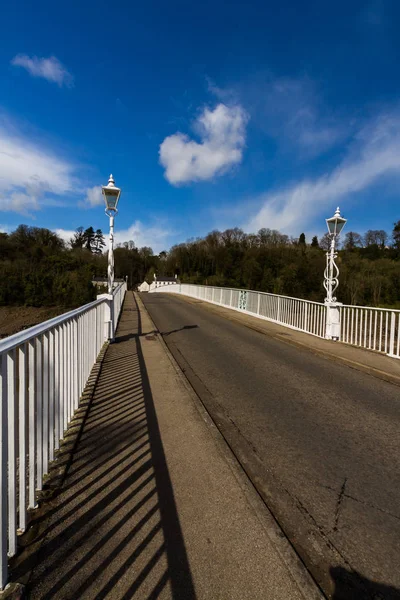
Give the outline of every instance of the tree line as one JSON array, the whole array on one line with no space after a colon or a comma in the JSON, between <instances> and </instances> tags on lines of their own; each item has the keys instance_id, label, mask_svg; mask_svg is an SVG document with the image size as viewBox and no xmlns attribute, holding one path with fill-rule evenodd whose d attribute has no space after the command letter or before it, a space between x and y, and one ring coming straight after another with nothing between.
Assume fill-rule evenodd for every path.
<instances>
[{"instance_id":1,"label":"tree line","mask_svg":"<svg viewBox=\"0 0 400 600\"><path fill-rule=\"evenodd\" d=\"M94 277L101 277L107 280L107 256L104 252L105 240L101 230L79 227L68 242L63 241L57 234L47 229L20 225L10 234L0 232L0 305L53 306L62 306L68 308L80 306L95 299L98 290L92 283ZM146 273L157 260L150 248L136 249L133 242L128 242L115 249L116 278L129 275L131 287L143 280Z\"/></svg>"},{"instance_id":2,"label":"tree line","mask_svg":"<svg viewBox=\"0 0 400 600\"><path fill-rule=\"evenodd\" d=\"M329 247L330 239L328 233L319 240L315 235L309 243L302 232L298 238L290 237L275 230L264 228L251 235L238 228L221 231L213 231L204 237L186 241L156 255L150 247L137 248L132 240L119 244L114 250L115 278L128 278L128 285L132 290L145 279L151 284L154 274L172 276L177 274L182 282L250 289L318 301L324 300L323 275L326 261L325 252ZM58 306L73 307L84 304L94 299L98 291L92 283L94 277L107 278L107 257L104 236L101 230L79 227L69 241L65 242L55 233L47 229L20 225L10 234L0 232L0 305ZM347 304L400 307L400 220L394 226L390 235L381 230L369 230L363 235L350 231L343 237L337 261L340 271L340 284L337 294L340 301Z\"/></svg>"},{"instance_id":3,"label":"tree line","mask_svg":"<svg viewBox=\"0 0 400 600\"><path fill-rule=\"evenodd\" d=\"M292 238L277 231L264 228L253 234L247 234L238 228L221 231L213 231L204 237L173 246L169 252L160 258L158 268L167 275L179 274L181 281L200 284L243 288L296 297L321 302L324 298L323 277L326 261L326 252L330 245L330 237L327 233L319 241L316 235L308 244L303 232L298 238ZM340 285L337 293L339 300L346 304L381 306L398 306L400 302L400 221L397 221L390 235L381 230L369 230L363 236L353 231L346 233L340 246L337 261L340 272Z\"/></svg>"}]
</instances>

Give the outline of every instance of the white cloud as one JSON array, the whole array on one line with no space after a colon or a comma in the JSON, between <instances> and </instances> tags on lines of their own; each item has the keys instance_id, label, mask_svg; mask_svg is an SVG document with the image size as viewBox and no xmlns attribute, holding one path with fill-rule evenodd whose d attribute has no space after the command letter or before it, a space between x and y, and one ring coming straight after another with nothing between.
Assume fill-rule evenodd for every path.
<instances>
[{"instance_id":1,"label":"white cloud","mask_svg":"<svg viewBox=\"0 0 400 600\"><path fill-rule=\"evenodd\" d=\"M219 87L210 77L206 76L207 90L222 102L225 103L230 103L238 104L238 95L234 88L227 88Z\"/></svg>"},{"instance_id":2,"label":"white cloud","mask_svg":"<svg viewBox=\"0 0 400 600\"><path fill-rule=\"evenodd\" d=\"M76 233L75 230L67 230L59 228L55 229L53 229L54 233L55 233L68 244L70 240L74 235Z\"/></svg>"},{"instance_id":3,"label":"white cloud","mask_svg":"<svg viewBox=\"0 0 400 600\"><path fill-rule=\"evenodd\" d=\"M276 228L289 233L296 233L308 225L317 215L328 210L327 214L335 209L337 203L342 202L377 182L382 176L393 176L400 168L400 114L389 114L381 116L372 123L364 127L356 137L354 144L342 162L329 173L313 180L304 180L286 189L273 193L267 193L258 198L261 206L255 215L246 223L245 228L249 231L255 231L262 227Z\"/></svg>"},{"instance_id":4,"label":"white cloud","mask_svg":"<svg viewBox=\"0 0 400 600\"><path fill-rule=\"evenodd\" d=\"M26 69L33 77L43 78L51 82L57 83L60 88L64 85L68 87L73 87L73 78L71 74L56 57L52 56L48 58L40 58L36 56L29 57L28 55L22 54L18 54L12 59L11 64L14 66L19 66Z\"/></svg>"},{"instance_id":5,"label":"white cloud","mask_svg":"<svg viewBox=\"0 0 400 600\"><path fill-rule=\"evenodd\" d=\"M200 143L191 139L185 134L179 132L164 139L160 146L160 163L165 169L165 177L171 184L176 185L193 181L208 180L225 172L231 167L241 162L245 143L245 130L248 119L247 114L242 107L238 105L229 107L221 103L213 110L205 108L194 124L194 129L201 139Z\"/></svg>"},{"instance_id":6,"label":"white cloud","mask_svg":"<svg viewBox=\"0 0 400 600\"><path fill-rule=\"evenodd\" d=\"M29 216L47 206L57 206L70 205L74 202L81 208L89 208L98 206L103 204L101 186L86 188L87 183L81 180L78 173L81 166L57 155L56 151L37 141L33 142L29 137L21 134L11 120L4 114L0 114L0 211L10 211ZM76 190L82 190L82 198L76 198Z\"/></svg>"},{"instance_id":7,"label":"white cloud","mask_svg":"<svg viewBox=\"0 0 400 600\"><path fill-rule=\"evenodd\" d=\"M116 226L115 233L115 243L121 243L133 240L137 248L148 246L153 249L154 253L158 253L170 246L170 239L174 232L162 223L153 224L148 226L137 220L131 226L124 230L120 230Z\"/></svg>"},{"instance_id":8,"label":"white cloud","mask_svg":"<svg viewBox=\"0 0 400 600\"><path fill-rule=\"evenodd\" d=\"M105 204L102 193L102 186L95 186L88 189L85 197L83 201L80 205L90 208Z\"/></svg>"},{"instance_id":9,"label":"white cloud","mask_svg":"<svg viewBox=\"0 0 400 600\"><path fill-rule=\"evenodd\" d=\"M73 188L74 180L73 174L75 166L56 156L49 150L45 149L14 133L0 127L0 211L13 211L23 214L38 210L41 204L46 203L46 194L51 193L59 196L67 193Z\"/></svg>"},{"instance_id":10,"label":"white cloud","mask_svg":"<svg viewBox=\"0 0 400 600\"><path fill-rule=\"evenodd\" d=\"M339 123L334 116L326 113L312 81L306 78L280 78L270 82L262 99L265 107L260 116L265 115L264 125L271 135L288 140L292 144L299 146L302 152L306 151L311 154L316 154L326 151L348 134L350 129L343 127L343 123Z\"/></svg>"},{"instance_id":11,"label":"white cloud","mask_svg":"<svg viewBox=\"0 0 400 600\"><path fill-rule=\"evenodd\" d=\"M117 220L114 235L114 244L116 245L132 240L136 248L140 248L144 246L151 247L156 254L163 250L167 249L171 244L171 236L175 233L163 224L146 225L137 220L126 229L119 229ZM67 243L75 235L75 231L58 228L53 230L58 235ZM108 231L106 227L102 229L105 239L106 244L105 251L108 247Z\"/></svg>"},{"instance_id":12,"label":"white cloud","mask_svg":"<svg viewBox=\"0 0 400 600\"><path fill-rule=\"evenodd\" d=\"M209 88L220 98L222 93L235 94L244 106L249 107L252 123L259 131L276 140L279 149L299 152L302 160L322 153L328 150L351 134L350 118L346 121L337 114L327 108L315 83L307 77L275 77L270 73L262 73L236 85L234 91L230 90L225 91L215 87Z\"/></svg>"}]
</instances>

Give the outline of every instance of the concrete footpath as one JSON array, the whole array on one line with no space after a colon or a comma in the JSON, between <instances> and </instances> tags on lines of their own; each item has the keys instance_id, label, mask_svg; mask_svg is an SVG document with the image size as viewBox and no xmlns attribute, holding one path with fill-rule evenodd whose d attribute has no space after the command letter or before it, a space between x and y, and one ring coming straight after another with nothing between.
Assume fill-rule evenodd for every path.
<instances>
[{"instance_id":1,"label":"concrete footpath","mask_svg":"<svg viewBox=\"0 0 400 600\"><path fill-rule=\"evenodd\" d=\"M43 530L38 562L33 569L27 589L31 599L150 599L275 600L319 599L323 597L239 466L206 412L174 362L140 301L128 292L114 343L107 349L91 406L64 485L48 512Z\"/></svg>"}]
</instances>

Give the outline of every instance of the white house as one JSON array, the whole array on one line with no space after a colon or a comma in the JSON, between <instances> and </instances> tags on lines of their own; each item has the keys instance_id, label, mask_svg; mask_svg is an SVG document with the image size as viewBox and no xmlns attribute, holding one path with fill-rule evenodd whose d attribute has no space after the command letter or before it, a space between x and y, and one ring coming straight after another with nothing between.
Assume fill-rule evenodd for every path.
<instances>
[{"instance_id":1,"label":"white house","mask_svg":"<svg viewBox=\"0 0 400 600\"><path fill-rule=\"evenodd\" d=\"M148 292L150 288L150 285L145 281L138 286L138 291L141 292Z\"/></svg>"},{"instance_id":2,"label":"white house","mask_svg":"<svg viewBox=\"0 0 400 600\"><path fill-rule=\"evenodd\" d=\"M174 285L180 283L176 275L173 277L169 277L161 276L159 277L155 275L154 277L154 281L155 285L156 288L170 285Z\"/></svg>"}]
</instances>

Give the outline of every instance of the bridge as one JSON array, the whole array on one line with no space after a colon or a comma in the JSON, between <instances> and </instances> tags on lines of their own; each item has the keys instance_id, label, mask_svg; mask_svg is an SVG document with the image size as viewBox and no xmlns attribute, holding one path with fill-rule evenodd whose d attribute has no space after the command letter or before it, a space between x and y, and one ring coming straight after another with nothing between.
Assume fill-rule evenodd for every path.
<instances>
[{"instance_id":1,"label":"bridge","mask_svg":"<svg viewBox=\"0 0 400 600\"><path fill-rule=\"evenodd\" d=\"M92 303L1 341L1 491L0 504L1 583L3 596L38 598L221 598L225 599L262 598L400 598L400 584L398 564L400 531L399 494L399 457L400 311L339 305L336 312L339 341L326 340L329 307L324 304L251 291L182 284L153 289L150 294L135 295L122 283Z\"/></svg>"}]
</instances>

